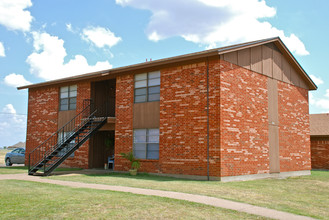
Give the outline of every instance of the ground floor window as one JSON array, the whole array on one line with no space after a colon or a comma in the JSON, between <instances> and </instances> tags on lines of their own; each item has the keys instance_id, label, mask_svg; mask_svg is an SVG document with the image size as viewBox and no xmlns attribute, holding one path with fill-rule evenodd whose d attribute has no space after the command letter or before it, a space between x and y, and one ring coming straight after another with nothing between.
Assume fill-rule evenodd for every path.
<instances>
[{"instance_id":1,"label":"ground floor window","mask_svg":"<svg viewBox=\"0 0 329 220\"><path fill-rule=\"evenodd\" d=\"M69 144L64 147L57 155L58 157L62 157L63 156L74 147L75 143L75 140L72 140ZM58 132L58 144L60 144L64 142L69 136L70 134L71 136L71 132L63 132L65 133L60 132L59 134ZM69 156L70 157L74 157L74 152Z\"/></svg>"},{"instance_id":2,"label":"ground floor window","mask_svg":"<svg viewBox=\"0 0 329 220\"><path fill-rule=\"evenodd\" d=\"M159 129L134 129L134 144L133 148L135 157L141 159L159 159Z\"/></svg>"}]
</instances>

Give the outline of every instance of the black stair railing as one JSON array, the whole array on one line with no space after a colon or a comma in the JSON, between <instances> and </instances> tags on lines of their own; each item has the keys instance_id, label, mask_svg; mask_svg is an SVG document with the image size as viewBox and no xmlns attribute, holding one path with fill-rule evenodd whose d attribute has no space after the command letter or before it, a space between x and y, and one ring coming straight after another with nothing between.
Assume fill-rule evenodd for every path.
<instances>
[{"instance_id":1,"label":"black stair railing","mask_svg":"<svg viewBox=\"0 0 329 220\"><path fill-rule=\"evenodd\" d=\"M46 140L33 150L29 153L28 162L28 167L29 173L37 166L42 162L43 162L45 167L46 165L47 161L46 161L49 156L55 152L57 148L61 147L65 142L69 143L77 138L73 135L80 129L84 127L88 123L90 123L90 119L95 115L96 110L93 109L92 101L90 99L86 99L83 103L83 110L68 122L61 128L54 133ZM44 172L45 168L44 166Z\"/></svg>"},{"instance_id":2,"label":"black stair railing","mask_svg":"<svg viewBox=\"0 0 329 220\"><path fill-rule=\"evenodd\" d=\"M92 117L87 119L87 123L74 133L70 133L67 139L63 142L58 142L58 147L35 168L28 174L32 175L43 166L43 174L46 175L50 174L54 170L64 161L75 151L81 146L100 128L106 123L108 117ZM71 141L74 140L74 143Z\"/></svg>"}]
</instances>

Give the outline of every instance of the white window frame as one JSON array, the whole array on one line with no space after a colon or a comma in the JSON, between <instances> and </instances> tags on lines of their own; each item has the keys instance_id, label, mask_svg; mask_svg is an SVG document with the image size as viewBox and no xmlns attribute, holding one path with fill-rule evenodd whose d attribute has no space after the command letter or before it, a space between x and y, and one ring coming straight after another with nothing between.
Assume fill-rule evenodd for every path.
<instances>
[{"instance_id":1,"label":"white window frame","mask_svg":"<svg viewBox=\"0 0 329 220\"><path fill-rule=\"evenodd\" d=\"M151 128L149 129L134 129L133 142L133 148L134 156L139 159L149 159L158 160L159 158L159 129L157 128Z\"/></svg>"},{"instance_id":2,"label":"white window frame","mask_svg":"<svg viewBox=\"0 0 329 220\"><path fill-rule=\"evenodd\" d=\"M59 110L62 111L74 110L76 109L77 95L77 85L70 85L72 86L68 86L60 87L60 91Z\"/></svg>"},{"instance_id":3,"label":"white window frame","mask_svg":"<svg viewBox=\"0 0 329 220\"><path fill-rule=\"evenodd\" d=\"M75 139L73 139L70 143L61 150L57 155L59 157L64 156L68 150L72 149L72 147L73 147L75 143ZM60 144L64 142L69 135L72 135L72 132L63 132L65 133L60 132L59 134L58 132L58 144ZM74 152L69 156L70 157L74 157Z\"/></svg>"},{"instance_id":4,"label":"white window frame","mask_svg":"<svg viewBox=\"0 0 329 220\"><path fill-rule=\"evenodd\" d=\"M134 95L134 102L137 103L149 102L158 101L160 100L160 80L161 74L160 76L160 71L155 71L153 72L149 72L145 73L135 74L135 81L134 86L135 84Z\"/></svg>"}]
</instances>

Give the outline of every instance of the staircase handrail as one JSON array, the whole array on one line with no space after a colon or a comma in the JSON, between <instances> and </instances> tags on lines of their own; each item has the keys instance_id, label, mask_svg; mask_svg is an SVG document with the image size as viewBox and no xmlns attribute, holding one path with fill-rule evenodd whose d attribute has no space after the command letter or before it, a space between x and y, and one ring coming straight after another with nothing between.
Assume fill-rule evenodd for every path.
<instances>
[{"instance_id":1,"label":"staircase handrail","mask_svg":"<svg viewBox=\"0 0 329 220\"><path fill-rule=\"evenodd\" d=\"M76 119L80 118L81 116L81 119L88 118L92 118L96 111L95 109L91 114L91 110L92 104L91 100L85 100L83 101L88 101L89 103L86 107L82 108L84 109L74 117L59 129L55 132L48 138L40 144L30 152L29 153L29 164L28 168L30 171L31 163L31 155L36 152L38 151L35 151L43 147L47 147L47 143L53 140L53 142L49 148L50 149L44 149L42 157L39 150L39 156L36 161L33 161L34 165L31 167L33 167L39 163L42 159L46 157L48 152L56 146L57 146L58 138L58 134L62 132L63 133L64 133L68 126L72 124L72 122L74 122L72 130L68 130L68 132L71 132L79 128L87 123L88 120L81 120L81 121L78 125L74 125L76 124ZM69 134L68 137L64 137L66 142L70 137L70 135ZM83 117L86 115L88 117ZM53 139L55 138L56 140Z\"/></svg>"}]
</instances>

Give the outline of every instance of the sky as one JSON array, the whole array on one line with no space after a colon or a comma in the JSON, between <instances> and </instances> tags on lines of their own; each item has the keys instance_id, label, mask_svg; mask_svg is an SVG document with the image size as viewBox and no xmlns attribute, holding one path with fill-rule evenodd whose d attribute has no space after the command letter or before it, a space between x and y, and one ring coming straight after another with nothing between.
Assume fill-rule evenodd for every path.
<instances>
[{"instance_id":1,"label":"sky","mask_svg":"<svg viewBox=\"0 0 329 220\"><path fill-rule=\"evenodd\" d=\"M279 36L304 69L318 86L318 90L310 92L310 113L329 113L329 74L327 66L329 55L329 18L327 10L329 6L329 0L165 0L55 0L0 0L0 147L12 145L20 141L25 141L26 133L28 90L16 90L17 86L46 81L69 76L144 62L148 59L154 60L244 42Z\"/></svg>"}]
</instances>

